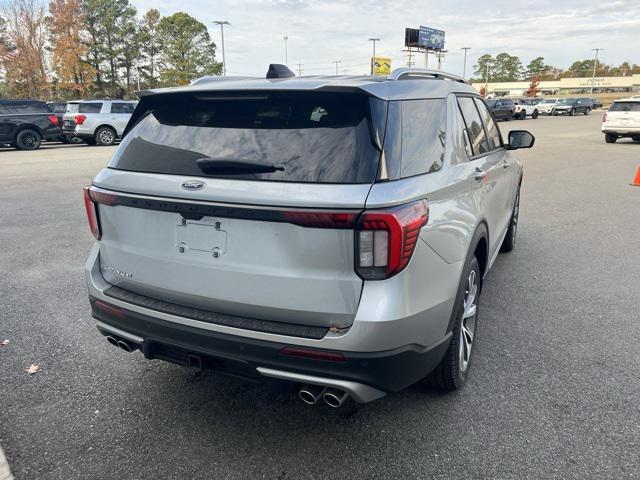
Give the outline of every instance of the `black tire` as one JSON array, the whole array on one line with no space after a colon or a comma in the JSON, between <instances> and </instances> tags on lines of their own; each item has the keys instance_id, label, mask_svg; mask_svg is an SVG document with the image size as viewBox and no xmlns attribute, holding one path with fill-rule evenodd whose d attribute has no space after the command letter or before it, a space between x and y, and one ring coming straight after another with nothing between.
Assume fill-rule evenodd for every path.
<instances>
[{"instance_id":1,"label":"black tire","mask_svg":"<svg viewBox=\"0 0 640 480\"><path fill-rule=\"evenodd\" d=\"M525 110L522 110L520 113L518 118L521 120L525 120L526 119L526 115L527 115Z\"/></svg>"},{"instance_id":2,"label":"black tire","mask_svg":"<svg viewBox=\"0 0 640 480\"><path fill-rule=\"evenodd\" d=\"M535 109L532 115L532 119L537 119L539 115L539 113L537 109Z\"/></svg>"},{"instance_id":3,"label":"black tire","mask_svg":"<svg viewBox=\"0 0 640 480\"><path fill-rule=\"evenodd\" d=\"M98 128L95 133L94 138L96 144L100 146L110 146L114 144L116 140L116 132L110 127L103 126Z\"/></svg>"},{"instance_id":4,"label":"black tire","mask_svg":"<svg viewBox=\"0 0 640 480\"><path fill-rule=\"evenodd\" d=\"M590 114L590 110L591 109L587 108L584 113L584 115L588 115Z\"/></svg>"},{"instance_id":5,"label":"black tire","mask_svg":"<svg viewBox=\"0 0 640 480\"><path fill-rule=\"evenodd\" d=\"M425 380L427 384L437 387L445 391L451 391L462 388L466 382L473 357L474 346L477 338L478 324L478 315L481 287L481 278L479 264L475 255L463 272L461 281L463 285L463 294L456 308L456 320L453 326L451 341L443 358L436 368L429 374ZM471 300L470 283L472 275L475 279L475 294ZM473 315L467 316L472 310L465 308L470 300L473 306Z\"/></svg>"},{"instance_id":6,"label":"black tire","mask_svg":"<svg viewBox=\"0 0 640 480\"><path fill-rule=\"evenodd\" d=\"M609 133L605 133L605 142L608 143L615 143L617 139L617 136L613 134Z\"/></svg>"},{"instance_id":7,"label":"black tire","mask_svg":"<svg viewBox=\"0 0 640 480\"><path fill-rule=\"evenodd\" d=\"M635 142L640 142L640 136L636 137L632 137L632 140Z\"/></svg>"},{"instance_id":8,"label":"black tire","mask_svg":"<svg viewBox=\"0 0 640 480\"><path fill-rule=\"evenodd\" d=\"M515 247L517 235L519 215L520 187L518 188L515 201L513 210L508 229L500 249L500 251L504 253L512 251Z\"/></svg>"},{"instance_id":9,"label":"black tire","mask_svg":"<svg viewBox=\"0 0 640 480\"><path fill-rule=\"evenodd\" d=\"M575 109L571 109L569 113L570 116L574 116L576 112Z\"/></svg>"},{"instance_id":10,"label":"black tire","mask_svg":"<svg viewBox=\"0 0 640 480\"><path fill-rule=\"evenodd\" d=\"M66 144L70 143L67 136L65 135L61 135L63 136L58 137L61 143Z\"/></svg>"},{"instance_id":11,"label":"black tire","mask_svg":"<svg viewBox=\"0 0 640 480\"><path fill-rule=\"evenodd\" d=\"M23 129L17 134L15 142L15 148L22 150L34 150L38 149L41 145L42 139L41 135L37 131L30 129Z\"/></svg>"}]
</instances>

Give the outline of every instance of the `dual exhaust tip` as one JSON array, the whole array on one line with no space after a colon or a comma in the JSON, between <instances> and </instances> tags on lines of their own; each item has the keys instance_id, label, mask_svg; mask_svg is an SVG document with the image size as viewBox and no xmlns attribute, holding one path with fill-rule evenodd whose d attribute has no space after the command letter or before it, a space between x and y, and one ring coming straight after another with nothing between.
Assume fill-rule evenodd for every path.
<instances>
[{"instance_id":1,"label":"dual exhaust tip","mask_svg":"<svg viewBox=\"0 0 640 480\"><path fill-rule=\"evenodd\" d=\"M310 405L315 405L321 398L328 405L333 408L340 408L349 397L347 392L331 388L314 385L304 385L299 391L299 398L304 402Z\"/></svg>"},{"instance_id":2,"label":"dual exhaust tip","mask_svg":"<svg viewBox=\"0 0 640 480\"><path fill-rule=\"evenodd\" d=\"M122 349L128 352L132 352L138 349L139 347L138 345L130 341L112 336L107 336L106 338L109 343Z\"/></svg>"}]
</instances>

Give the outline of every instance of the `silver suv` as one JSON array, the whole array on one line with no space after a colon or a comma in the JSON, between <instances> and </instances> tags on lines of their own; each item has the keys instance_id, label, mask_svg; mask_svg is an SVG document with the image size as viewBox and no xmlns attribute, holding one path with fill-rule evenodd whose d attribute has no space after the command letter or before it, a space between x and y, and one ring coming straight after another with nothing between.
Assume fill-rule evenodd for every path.
<instances>
[{"instance_id":1,"label":"silver suv","mask_svg":"<svg viewBox=\"0 0 640 480\"><path fill-rule=\"evenodd\" d=\"M522 165L510 150L531 147L535 139L526 131L511 131L506 145L482 98L463 79L435 71L402 69L385 76L204 80L186 87L143 93L121 144L108 165L84 192L89 224L96 241L85 266L93 317L109 342L127 351L141 350L145 357L229 374L255 381L273 378L298 383L300 398L311 405L321 400L336 408L351 396L356 402L368 402L423 380L449 391L465 384L476 339L481 286L499 251L511 251L516 239Z\"/></svg>"},{"instance_id":2,"label":"silver suv","mask_svg":"<svg viewBox=\"0 0 640 480\"><path fill-rule=\"evenodd\" d=\"M63 118L62 128L65 135L75 135L90 145L112 145L121 137L137 103L136 101L118 100L84 100L68 102Z\"/></svg>"}]
</instances>

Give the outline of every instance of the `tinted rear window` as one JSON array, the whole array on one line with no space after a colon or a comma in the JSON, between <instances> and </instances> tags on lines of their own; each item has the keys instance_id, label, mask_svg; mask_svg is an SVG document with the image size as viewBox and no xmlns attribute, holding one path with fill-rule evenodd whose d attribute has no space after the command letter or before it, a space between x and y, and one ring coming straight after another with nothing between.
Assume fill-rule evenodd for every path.
<instances>
[{"instance_id":1,"label":"tinted rear window","mask_svg":"<svg viewBox=\"0 0 640 480\"><path fill-rule=\"evenodd\" d=\"M3 101L2 105L4 108L4 113L13 114L20 114L43 113L51 113L50 109L44 102L34 101Z\"/></svg>"},{"instance_id":2,"label":"tinted rear window","mask_svg":"<svg viewBox=\"0 0 640 480\"><path fill-rule=\"evenodd\" d=\"M80 113L100 113L103 104L101 103L80 103L79 105L78 103L78 108L77 112Z\"/></svg>"},{"instance_id":3,"label":"tinted rear window","mask_svg":"<svg viewBox=\"0 0 640 480\"><path fill-rule=\"evenodd\" d=\"M330 92L280 92L232 93L222 94L172 95L150 101L150 110L128 133L108 167L124 170L192 176L210 176L259 180L318 183L371 183L376 179L380 154L376 144L376 129L371 114L370 102L385 103L361 94ZM284 166L284 171L227 175L217 174L206 174L198 167L197 160L207 157L215 159L239 160Z\"/></svg>"},{"instance_id":4,"label":"tinted rear window","mask_svg":"<svg viewBox=\"0 0 640 480\"><path fill-rule=\"evenodd\" d=\"M133 113L135 106L134 104L128 103L115 102L111 104L111 113L118 114L129 114Z\"/></svg>"},{"instance_id":5,"label":"tinted rear window","mask_svg":"<svg viewBox=\"0 0 640 480\"><path fill-rule=\"evenodd\" d=\"M610 107L609 111L619 111L636 112L640 112L640 101L638 102L614 102Z\"/></svg>"}]
</instances>

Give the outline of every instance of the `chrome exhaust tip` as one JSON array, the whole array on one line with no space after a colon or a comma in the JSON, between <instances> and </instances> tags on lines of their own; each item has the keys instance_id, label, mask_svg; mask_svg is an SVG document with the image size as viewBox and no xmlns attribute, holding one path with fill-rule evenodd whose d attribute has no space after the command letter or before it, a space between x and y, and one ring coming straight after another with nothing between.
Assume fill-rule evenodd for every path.
<instances>
[{"instance_id":1,"label":"chrome exhaust tip","mask_svg":"<svg viewBox=\"0 0 640 480\"><path fill-rule=\"evenodd\" d=\"M349 394L347 392L334 389L327 389L323 395L323 399L325 403L333 408L338 408L342 406L345 401L349 398Z\"/></svg>"},{"instance_id":2,"label":"chrome exhaust tip","mask_svg":"<svg viewBox=\"0 0 640 480\"><path fill-rule=\"evenodd\" d=\"M122 340L121 340L117 342L117 345L122 349L128 352L132 352L137 349L136 345L130 342Z\"/></svg>"},{"instance_id":3,"label":"chrome exhaust tip","mask_svg":"<svg viewBox=\"0 0 640 480\"><path fill-rule=\"evenodd\" d=\"M117 339L111 336L107 336L106 339L109 343L117 347L119 346L118 341Z\"/></svg>"},{"instance_id":4,"label":"chrome exhaust tip","mask_svg":"<svg viewBox=\"0 0 640 480\"><path fill-rule=\"evenodd\" d=\"M309 405L313 405L317 403L323 395L327 389L324 387L313 385L304 385L299 391L298 395L301 400Z\"/></svg>"}]
</instances>

